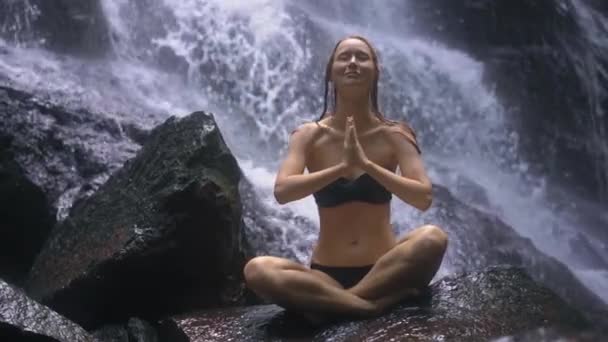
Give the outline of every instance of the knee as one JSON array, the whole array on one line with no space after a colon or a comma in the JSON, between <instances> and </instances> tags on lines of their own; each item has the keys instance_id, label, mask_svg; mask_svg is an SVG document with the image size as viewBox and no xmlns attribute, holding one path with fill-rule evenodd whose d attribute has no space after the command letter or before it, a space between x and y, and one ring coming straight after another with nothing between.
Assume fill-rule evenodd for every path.
<instances>
[{"instance_id":1,"label":"knee","mask_svg":"<svg viewBox=\"0 0 608 342\"><path fill-rule=\"evenodd\" d=\"M274 263L271 257L264 256L255 257L247 262L243 270L244 277L246 282L248 286L253 288L257 287L261 284L266 283L269 276L269 272L273 269Z\"/></svg>"},{"instance_id":2,"label":"knee","mask_svg":"<svg viewBox=\"0 0 608 342\"><path fill-rule=\"evenodd\" d=\"M421 228L421 233L419 237L421 239L421 243L425 245L425 249L430 249L442 254L444 253L447 247L448 242L448 238L447 234L444 230L439 227L435 225L426 225Z\"/></svg>"}]
</instances>

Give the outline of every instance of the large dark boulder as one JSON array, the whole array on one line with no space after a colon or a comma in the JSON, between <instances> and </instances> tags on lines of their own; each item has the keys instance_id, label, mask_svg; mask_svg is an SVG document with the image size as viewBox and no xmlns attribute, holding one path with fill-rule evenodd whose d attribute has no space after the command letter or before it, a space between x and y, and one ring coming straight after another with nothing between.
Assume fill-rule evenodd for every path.
<instances>
[{"instance_id":1,"label":"large dark boulder","mask_svg":"<svg viewBox=\"0 0 608 342\"><path fill-rule=\"evenodd\" d=\"M138 154L113 175L93 196L75 203L70 216L56 226L33 266L27 285L28 293L87 328L124 321L131 317L150 319L192 309L236 303L242 296L242 270L247 250L242 234L241 204L238 189L241 173L236 161L226 146L212 116L200 111L180 119L172 117L154 130Z\"/></svg>"},{"instance_id":2,"label":"large dark boulder","mask_svg":"<svg viewBox=\"0 0 608 342\"><path fill-rule=\"evenodd\" d=\"M311 327L294 315L286 314L284 310L274 305L221 309L176 316L163 320L165 325L176 324L188 337L190 341L260 341L264 340L281 341L328 341L453 340L486 341L490 338L508 335L543 326L558 326L573 330L587 329L589 325L580 313L570 307L551 291L535 283L525 272L518 268L492 267L484 270L445 278L433 284L428 295L414 302L404 303L388 313L378 318L356 321L347 321L316 328ZM184 341L180 337L176 335L176 341Z\"/></svg>"},{"instance_id":3,"label":"large dark boulder","mask_svg":"<svg viewBox=\"0 0 608 342\"><path fill-rule=\"evenodd\" d=\"M21 285L27 274L36 256L55 222L54 213L43 191L26 177L26 173L15 160L10 150L11 141L9 137L4 137L0 133L0 266L0 278L16 285Z\"/></svg>"},{"instance_id":4,"label":"large dark boulder","mask_svg":"<svg viewBox=\"0 0 608 342\"><path fill-rule=\"evenodd\" d=\"M84 329L73 322L60 315L49 308L36 302L28 297L23 291L13 287L1 280L0 281L0 341L44 342L94 342L93 337L87 333Z\"/></svg>"},{"instance_id":5,"label":"large dark boulder","mask_svg":"<svg viewBox=\"0 0 608 342\"><path fill-rule=\"evenodd\" d=\"M22 1L1 0L0 5L0 37L10 41L24 45L45 47L58 52L89 56L103 56L111 52L110 46L110 34L106 19L102 10L101 2L97 0L84 1L74 0L59 0L50 2L44 0Z\"/></svg>"}]
</instances>

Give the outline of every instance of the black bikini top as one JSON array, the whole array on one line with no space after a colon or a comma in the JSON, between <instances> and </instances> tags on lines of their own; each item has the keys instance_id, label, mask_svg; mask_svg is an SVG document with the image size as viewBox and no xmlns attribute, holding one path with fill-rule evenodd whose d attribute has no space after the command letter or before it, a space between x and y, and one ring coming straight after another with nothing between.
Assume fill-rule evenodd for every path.
<instances>
[{"instance_id":1,"label":"black bikini top","mask_svg":"<svg viewBox=\"0 0 608 342\"><path fill-rule=\"evenodd\" d=\"M316 202L319 207L332 207L337 206L346 202L355 201L360 201L377 204L390 202L393 194L387 190L372 177L369 174L365 173L353 180L341 177L313 194Z\"/></svg>"},{"instance_id":2,"label":"black bikini top","mask_svg":"<svg viewBox=\"0 0 608 342\"><path fill-rule=\"evenodd\" d=\"M348 202L355 201L359 201L376 204L380 204L390 202L392 198L392 193L386 189L372 177L369 174L365 173L353 180L342 177L327 185L313 194L316 202L319 207L333 207ZM404 123L400 123L401 127L405 129L406 134L404 134L408 141L413 144L420 155L421 153L416 140L416 135L411 127Z\"/></svg>"}]
</instances>

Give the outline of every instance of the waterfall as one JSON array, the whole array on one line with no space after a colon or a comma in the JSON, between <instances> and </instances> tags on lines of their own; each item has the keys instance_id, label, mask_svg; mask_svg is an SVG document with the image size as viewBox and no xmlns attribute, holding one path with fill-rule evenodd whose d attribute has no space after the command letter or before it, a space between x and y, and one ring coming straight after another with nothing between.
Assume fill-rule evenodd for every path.
<instances>
[{"instance_id":1,"label":"waterfall","mask_svg":"<svg viewBox=\"0 0 608 342\"><path fill-rule=\"evenodd\" d=\"M41 14L39 9L28 0L21 1L9 1L5 4L1 4L0 8L5 10L0 15L2 25L0 25L0 32L7 36L14 42L21 46L37 46L41 43L40 39L34 36L33 33L32 21L36 20Z\"/></svg>"},{"instance_id":2,"label":"waterfall","mask_svg":"<svg viewBox=\"0 0 608 342\"><path fill-rule=\"evenodd\" d=\"M287 209L318 224L315 204L310 197L280 207L272 198L272 187L280 158L284 155L289 132L299 124L319 117L322 101L323 69L336 39L355 33L369 37L379 51L382 67L379 89L381 108L388 118L407 120L418 132L424 161L433 182L447 187L457 196L481 210L498 216L523 236L530 238L541 251L562 261L591 289L608 302L608 271L597 267L573 248L573 241L582 241L608 264L607 243L593 238L587 233L599 228L581 216L581 207L596 212L602 209L595 203L583 203L560 189L549 189L544 175L533 173L519 151L519 134L512 123L510 113L484 79L484 64L465 53L415 36L398 20L408 9L407 2L392 1L351 3L346 1L312 2L212 0L104 0L102 6L111 31L113 54L103 60L87 61L65 56L59 57L45 50L1 44L7 58L0 58L0 81L48 96L63 104L88 108L92 112L151 127L170 115L185 115L195 110L208 110L214 113L227 142L263 203L277 211ZM605 164L595 173L605 184L608 165L606 132L598 121L604 122L606 65L594 59L593 53L583 54L573 50L580 77L588 78L586 92L592 94L588 108L583 108L590 134L588 145ZM571 0L592 44L606 46L606 19L578 0ZM288 243L293 240L305 241L307 249L293 251L300 261L306 262L315 238L315 230L302 229L297 222L286 222L274 243ZM394 226L411 228L434 220L398 201L392 201ZM464 183L481 188L485 200L479 201L467 194ZM371 17L384 19L377 25L370 25ZM279 247L269 242L265 249L279 251ZM444 266L439 275L450 274L449 266Z\"/></svg>"},{"instance_id":3,"label":"waterfall","mask_svg":"<svg viewBox=\"0 0 608 342\"><path fill-rule=\"evenodd\" d=\"M583 50L567 49L570 58L575 66L579 78L584 86L588 99L587 108L580 108L579 123L588 134L588 138L585 142L585 150L598 161L595 171L595 176L600 186L600 195L604 200L608 200L608 128L606 121L608 98L608 48L608 17L579 0L571 0L576 13L577 22L583 30L585 46Z\"/></svg>"}]
</instances>

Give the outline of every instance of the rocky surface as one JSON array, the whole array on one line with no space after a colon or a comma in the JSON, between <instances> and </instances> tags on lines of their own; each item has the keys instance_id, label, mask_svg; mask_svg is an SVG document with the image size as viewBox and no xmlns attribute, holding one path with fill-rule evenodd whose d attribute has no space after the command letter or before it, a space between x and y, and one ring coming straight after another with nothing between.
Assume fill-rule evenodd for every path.
<instances>
[{"instance_id":1,"label":"rocky surface","mask_svg":"<svg viewBox=\"0 0 608 342\"><path fill-rule=\"evenodd\" d=\"M60 53L68 53L86 56L102 56L110 52L110 34L106 20L103 15L101 4L98 0L89 1L59 0L52 2L43 0L13 1L0 1L0 37L25 46L41 46Z\"/></svg>"},{"instance_id":2,"label":"rocky surface","mask_svg":"<svg viewBox=\"0 0 608 342\"><path fill-rule=\"evenodd\" d=\"M133 319L121 326L132 315L151 320L175 312L239 302L243 291L239 273L244 260L237 220L235 164L231 161L219 167L217 173L197 173L212 153L175 149L163 150L165 142L133 125L125 125L101 114L61 108L30 94L0 86L0 178L0 190L28 197L11 197L0 213L1 222L10 222L0 244L10 257L19 256L7 279L18 283L53 221L46 219L44 199L64 218L74 198L79 199L69 220L59 223L31 275L31 293L90 327L107 326L96 334L131 339L154 339L144 332L156 329L159 340L179 331L172 328L190 326L189 335L207 329L204 322L234 322L230 312L242 313L241 322L261 322L260 328L295 333L290 320L275 307L227 309L221 317L204 315L203 322L191 315L190 321L166 319L160 329ZM522 134L522 153L527 155L534 168L545 168L555 179L572 184L580 193L601 199L606 183L600 167L605 160L596 144L607 121L601 114L606 102L604 83L605 50L595 44L569 2L539 0L517 3L476 0L460 1L434 0L397 5L394 12L407 11L415 17L418 33L463 50L484 62L487 81L517 116ZM547 285L594 322L606 322L605 308L564 265L540 253L533 244L492 215L474 208L461 198L455 198L448 189L435 186L435 204L427 215L438 218L436 223L448 231L451 240L446 259L452 271L469 273L489 265L504 264L523 266L538 282ZM0 1L0 26L19 16L7 17L33 5L46 15L8 33L18 40L38 40L55 51L96 54L107 48L98 3L62 0L49 6L46 1ZM283 210L263 206L249 184L241 182L245 224L264 233L249 236L254 243L263 247L275 242L284 246L277 251L292 259L309 248L292 233L296 229L313 230L312 223ZM492 320L479 333L504 334L515 340L549 339L556 334L543 330L515 334L532 327L512 321L507 329ZM150 145L139 162L130 162L94 198L85 199L145 143ZM390 316L356 333L371 332L371 339L385 338L372 332L389 330L409 320ZM151 59L179 73L188 67L168 51ZM443 319L448 329L455 316L438 310L433 318L412 315L414 321L432 326ZM367 16L345 2L340 4L316 1L347 15ZM156 18L144 12L150 3L134 2L132 6L143 26ZM24 255L11 251L23 237L6 232L25 232L21 227L31 228ZM236 96L246 90L236 88L227 79L218 77L216 87ZM27 201L39 215L40 222L24 215L22 201ZM461 333L474 335L470 316L461 320L470 323ZM196 231L196 224L230 229ZM483 192L473 193L472 202L484 201ZM596 9L607 10L601 1L590 0ZM338 325L337 332L348 331L350 325ZM294 226L292 230L281 230L285 221ZM411 33L412 21L400 21ZM184 142L202 141L185 134ZM230 284L226 293L221 290L226 278ZM208 263L209 259L225 261L222 265ZM332 47L325 35L317 39ZM260 248L258 255L277 250ZM326 335L315 331L315 339L334 335ZM566 331L557 335L582 337ZM580 250L590 251L582 240ZM225 176L229 185L217 183ZM322 65L323 61L313 60L311 65ZM152 36L165 34L163 27ZM214 66L202 65L203 73ZM276 235L276 231L287 231L286 236ZM347 5L355 14L343 10ZM174 340L188 338L182 334Z\"/></svg>"},{"instance_id":3,"label":"rocky surface","mask_svg":"<svg viewBox=\"0 0 608 342\"><path fill-rule=\"evenodd\" d=\"M22 291L0 280L0 340L4 341L43 342L93 342L94 338L81 327L55 312L47 307L40 304L27 297Z\"/></svg>"},{"instance_id":4,"label":"rocky surface","mask_svg":"<svg viewBox=\"0 0 608 342\"><path fill-rule=\"evenodd\" d=\"M604 340L607 332L600 330L587 330L579 331L557 327L544 327L511 336L505 336L491 340L494 342L553 342L557 341L580 342L595 342Z\"/></svg>"},{"instance_id":5,"label":"rocky surface","mask_svg":"<svg viewBox=\"0 0 608 342\"><path fill-rule=\"evenodd\" d=\"M581 314L567 306L561 299L549 290L536 284L522 269L514 268L492 267L482 271L445 278L430 286L430 293L414 302L404 303L388 313L378 318L354 321L345 321L314 328L308 325L304 321L274 305L255 306L207 311L172 317L166 320L175 323L191 342L204 341L331 341L418 341L447 340L486 341L490 338L503 336L543 326L559 326L574 329L583 329L589 326ZM176 336L176 341L185 341L182 336Z\"/></svg>"},{"instance_id":6,"label":"rocky surface","mask_svg":"<svg viewBox=\"0 0 608 342\"><path fill-rule=\"evenodd\" d=\"M40 96L35 95L0 85L0 136L5 137L7 148L24 171L24 176L42 189L60 219L65 217L74 198L83 198L88 196L107 180L109 174L121 167L124 161L132 157L141 146L134 141L145 141L146 133L134 126L125 126L113 119L97 113L93 113L83 110L70 110L56 105Z\"/></svg>"},{"instance_id":7,"label":"rocky surface","mask_svg":"<svg viewBox=\"0 0 608 342\"><path fill-rule=\"evenodd\" d=\"M94 331L93 336L102 342L165 342L180 341L183 334L175 325L167 323L163 325L157 324L152 324L137 318L130 318L128 322L124 325L116 324L104 326Z\"/></svg>"},{"instance_id":8,"label":"rocky surface","mask_svg":"<svg viewBox=\"0 0 608 342\"><path fill-rule=\"evenodd\" d=\"M0 262L0 278L18 286L22 284L36 256L55 222L54 213L45 193L25 176L26 173L15 160L14 156L10 150L11 141L10 137L4 136L0 132L0 195Z\"/></svg>"},{"instance_id":9,"label":"rocky surface","mask_svg":"<svg viewBox=\"0 0 608 342\"><path fill-rule=\"evenodd\" d=\"M68 219L59 223L32 272L29 287L33 296L88 328L126 321L130 316L152 320L173 313L210 306L239 302L260 303L259 299L244 289L240 279L242 265L245 261L242 231L234 226L241 217L256 254L277 254L276 246L283 246L278 255L295 260L307 253L310 246L294 232L303 230L312 232L316 229L313 223L282 208L277 211L262 202L249 182L240 178L240 172L212 122L197 114L190 129L177 129L179 120L174 119L152 133L142 133L138 140L146 146L137 157L119 169L121 160L138 148L132 141L133 150L123 149L123 154L112 158L113 163L98 170L107 173L120 169L92 199L81 195ZM548 286L595 321L600 321L606 310L595 295L588 291L564 265L538 251L528 239L523 238L493 215L475 209L475 205L485 206L483 190L470 183L464 199L455 198L448 189L435 185L434 205L424 215L433 219L450 234L450 246L446 258L450 271L468 272L499 263L525 267L539 282ZM57 194L56 181L71 180L75 185L84 178L80 172L93 160L104 166L95 148L75 159L73 146L84 146L88 139L106 137L102 118L92 119L42 103L28 94L5 88L5 121L0 125L11 141L10 150L25 167L25 177L36 176L44 192ZM196 222L210 222L215 226L230 227L217 236L214 229L200 233L193 228ZM31 113L30 120L48 119L52 124L27 126L27 118L10 113ZM84 127L101 127L93 134L83 136L75 129ZM226 277L232 280L229 292L218 293ZM119 146L124 133L120 133L108 148ZM173 292L155 303L150 300L161 293ZM48 141L61 133L56 149ZM85 313L80 311L85 306L97 308ZM207 260L224 260L224 264L211 263ZM92 194L98 186L86 185ZM205 142L212 135L214 143ZM88 177L99 177L97 172Z\"/></svg>"},{"instance_id":10,"label":"rocky surface","mask_svg":"<svg viewBox=\"0 0 608 342\"><path fill-rule=\"evenodd\" d=\"M433 217L433 224L440 225L449 235L449 244L444 261L451 272L470 272L483 268L495 265L510 265L524 268L535 280L554 291L562 298L582 312L594 323L608 327L608 309L601 299L593 293L563 264L557 260L539 251L531 240L521 236L511 227L507 225L496 216L482 211L467 203L457 198L447 188L434 184L434 197L433 204L429 210L424 213L424 217Z\"/></svg>"},{"instance_id":11,"label":"rocky surface","mask_svg":"<svg viewBox=\"0 0 608 342\"><path fill-rule=\"evenodd\" d=\"M75 203L69 218L58 224L34 264L27 285L28 293L63 314L88 328L136 317L151 319L188 309L231 304L242 297L242 269L247 248L242 235L241 204L237 187L241 174L235 159L229 152L211 115L200 111L181 119L172 117L153 131L141 151L112 176L93 196Z\"/></svg>"}]
</instances>

